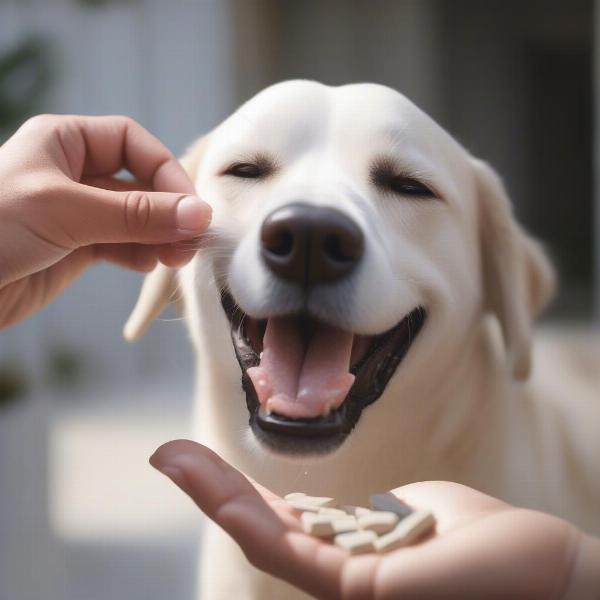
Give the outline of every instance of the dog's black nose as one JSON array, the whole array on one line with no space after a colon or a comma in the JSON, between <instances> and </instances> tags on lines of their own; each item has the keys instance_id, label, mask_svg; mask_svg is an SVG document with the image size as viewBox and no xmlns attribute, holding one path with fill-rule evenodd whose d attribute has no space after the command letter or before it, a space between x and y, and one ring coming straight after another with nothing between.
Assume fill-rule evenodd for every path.
<instances>
[{"instance_id":1,"label":"dog's black nose","mask_svg":"<svg viewBox=\"0 0 600 600\"><path fill-rule=\"evenodd\" d=\"M292 203L277 209L267 216L261 230L262 256L268 267L279 276L299 283L306 287L319 283L331 282L348 274L358 263L363 253L364 247L363 235L359 228L351 219L341 212L332 208L316 206L303 203Z\"/></svg>"}]
</instances>

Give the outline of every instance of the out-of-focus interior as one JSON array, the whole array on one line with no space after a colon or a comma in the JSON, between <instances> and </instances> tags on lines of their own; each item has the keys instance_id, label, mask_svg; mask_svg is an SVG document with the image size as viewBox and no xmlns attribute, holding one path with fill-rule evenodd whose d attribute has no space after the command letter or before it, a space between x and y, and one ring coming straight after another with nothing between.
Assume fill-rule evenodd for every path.
<instances>
[{"instance_id":1,"label":"out-of-focus interior","mask_svg":"<svg viewBox=\"0 0 600 600\"><path fill-rule=\"evenodd\" d=\"M177 153L232 112L243 101L271 83L290 78L312 78L333 85L359 81L379 82L400 90L431 115L475 155L487 160L502 174L520 220L544 242L560 272L561 291L544 319L579 326L597 325L600 311L600 196L594 151L599 107L594 88L599 61L600 20L593 0L485 0L304 0L169 0L0 0L0 140L6 139L28 116L41 112L131 115ZM0 598L13 600L190 599L194 596L197 537L202 518L186 499L147 465L147 458L162 441L189 435L194 369L191 347L177 314L165 314L138 345L127 345L120 330L137 295L142 277L101 264L84 275L60 299L29 320L0 333Z\"/></svg>"}]
</instances>

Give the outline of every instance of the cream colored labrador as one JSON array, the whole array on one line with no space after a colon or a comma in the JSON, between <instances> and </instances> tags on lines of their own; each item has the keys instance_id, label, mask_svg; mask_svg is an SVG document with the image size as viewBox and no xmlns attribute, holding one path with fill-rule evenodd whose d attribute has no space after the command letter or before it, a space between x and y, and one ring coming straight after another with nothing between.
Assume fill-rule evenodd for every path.
<instances>
[{"instance_id":1,"label":"cream colored labrador","mask_svg":"<svg viewBox=\"0 0 600 600\"><path fill-rule=\"evenodd\" d=\"M201 197L213 207L213 221L194 260L179 272L161 267L149 275L125 330L127 339L138 338L169 301L182 300L198 361L197 438L250 476L280 494L296 490L335 497L347 503L365 503L369 494L417 480L441 479L461 482L514 503L555 513L596 534L600 533L600 402L598 345L562 352L549 333L532 370L531 321L549 301L554 289L554 274L540 247L514 221L509 201L498 177L402 95L381 85L363 84L330 87L305 80L276 84L257 95L189 150L183 161ZM201 576L202 600L287 599L304 596L254 570L226 536L209 525L205 536Z\"/></svg>"}]
</instances>

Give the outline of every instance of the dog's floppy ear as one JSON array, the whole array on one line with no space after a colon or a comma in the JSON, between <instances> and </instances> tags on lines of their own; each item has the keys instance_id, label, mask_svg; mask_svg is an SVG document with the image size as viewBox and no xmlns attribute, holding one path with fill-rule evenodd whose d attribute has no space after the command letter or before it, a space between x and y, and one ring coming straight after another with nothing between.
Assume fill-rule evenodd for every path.
<instances>
[{"instance_id":1,"label":"dog's floppy ear","mask_svg":"<svg viewBox=\"0 0 600 600\"><path fill-rule=\"evenodd\" d=\"M526 379L530 373L531 361L531 321L546 305L553 295L556 284L555 273L540 245L527 234L515 221L509 199L501 181L494 171L484 162L473 159L478 195L483 276L486 308L497 316L501 327L510 370L515 379Z\"/></svg>"},{"instance_id":2,"label":"dog's floppy ear","mask_svg":"<svg viewBox=\"0 0 600 600\"><path fill-rule=\"evenodd\" d=\"M167 267L159 264L153 271L146 276L136 304L124 327L123 334L128 341L135 341L143 335L150 325L160 314L169 303L174 302L181 313L182 311L181 298L176 296L178 277L178 269ZM194 181L207 144L208 136L204 136L194 143L180 160L182 165L192 180Z\"/></svg>"}]
</instances>

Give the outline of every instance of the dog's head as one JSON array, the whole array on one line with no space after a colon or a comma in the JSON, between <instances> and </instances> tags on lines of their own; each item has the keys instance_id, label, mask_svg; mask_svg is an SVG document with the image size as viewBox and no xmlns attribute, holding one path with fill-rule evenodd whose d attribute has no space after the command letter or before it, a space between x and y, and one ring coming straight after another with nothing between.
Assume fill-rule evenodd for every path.
<instances>
[{"instance_id":1,"label":"dog's head","mask_svg":"<svg viewBox=\"0 0 600 600\"><path fill-rule=\"evenodd\" d=\"M529 370L529 331L531 318L545 305L553 289L553 273L540 249L513 220L510 204L499 180L490 168L473 158L441 128L398 92L379 85L361 84L331 87L304 80L275 85L258 94L189 151L182 161L195 182L199 195L213 206L213 222L191 267L187 293L198 295L201 286L213 286L222 328L210 323L212 337L227 338L229 353L235 352L242 377L250 428L262 444L277 452L314 453L332 451L354 430L363 410L399 402L409 383L414 394L416 381L438 376L457 356L483 312L493 312L501 324L510 376L525 378ZM150 275L125 333L130 338L137 337L171 297L175 272L162 268Z\"/></svg>"}]
</instances>

